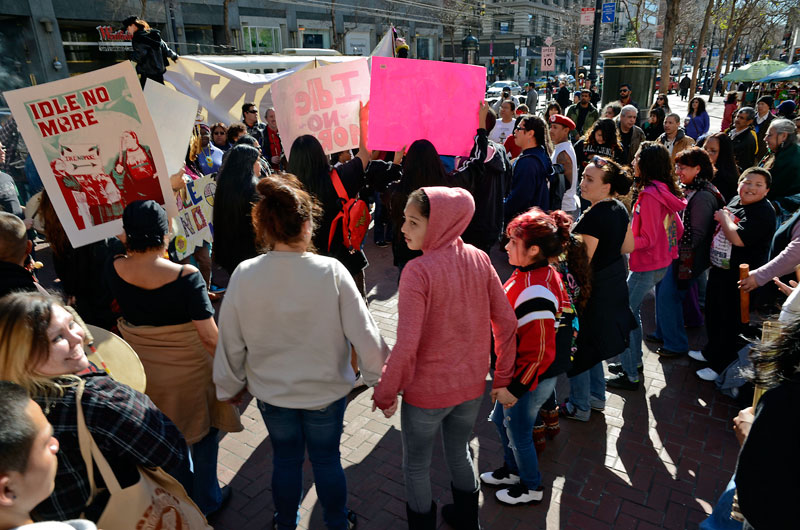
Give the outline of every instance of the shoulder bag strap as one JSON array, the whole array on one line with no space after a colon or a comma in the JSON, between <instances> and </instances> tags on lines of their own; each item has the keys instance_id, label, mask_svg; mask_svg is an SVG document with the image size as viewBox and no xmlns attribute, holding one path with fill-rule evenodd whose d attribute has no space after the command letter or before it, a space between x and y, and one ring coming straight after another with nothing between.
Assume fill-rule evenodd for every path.
<instances>
[{"instance_id":1,"label":"shoulder bag strap","mask_svg":"<svg viewBox=\"0 0 800 530\"><path fill-rule=\"evenodd\" d=\"M329 231L328 251L330 252L336 229L336 225L341 218L344 232L344 204L350 199L343 185L336 169L332 169L330 173L331 181L340 200L340 211L334 218L331 223L330 233Z\"/></svg>"},{"instance_id":2,"label":"shoulder bag strap","mask_svg":"<svg viewBox=\"0 0 800 530\"><path fill-rule=\"evenodd\" d=\"M336 169L332 169L330 173L331 180L337 194L341 200L346 202L349 198L347 191L343 185L341 180Z\"/></svg>"},{"instance_id":3,"label":"shoulder bag strap","mask_svg":"<svg viewBox=\"0 0 800 530\"><path fill-rule=\"evenodd\" d=\"M94 478L94 473L93 462L91 454L91 435L86 426L81 401L85 386L85 382L82 378L76 390L76 395L75 395L77 415L77 427L80 451L86 467L90 489L90 496L86 503L86 506L90 505L97 494L97 490Z\"/></svg>"},{"instance_id":4,"label":"shoulder bag strap","mask_svg":"<svg viewBox=\"0 0 800 530\"><path fill-rule=\"evenodd\" d=\"M82 378L80 384L76 392L76 400L78 431L80 450L86 466L91 492L87 505L90 505L97 493L97 489L94 478L93 461L96 463L109 491L112 495L122 490L118 481L106 459L95 442L86 425L84 413L81 402L82 397L85 385L85 381Z\"/></svg>"}]
</instances>

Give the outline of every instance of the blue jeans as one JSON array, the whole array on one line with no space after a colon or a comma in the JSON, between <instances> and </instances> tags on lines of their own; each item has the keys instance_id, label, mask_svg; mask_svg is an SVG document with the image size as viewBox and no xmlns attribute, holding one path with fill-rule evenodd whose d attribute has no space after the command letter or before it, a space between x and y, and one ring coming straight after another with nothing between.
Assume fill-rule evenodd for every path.
<instances>
[{"instance_id":1,"label":"blue jeans","mask_svg":"<svg viewBox=\"0 0 800 530\"><path fill-rule=\"evenodd\" d=\"M638 326L630 332L630 343L628 348L620 354L619 358L626 375L633 381L638 381L638 366L642 358L642 333L640 307L646 294L657 284L661 281L667 271L667 267L651 271L639 272L630 271L627 281L629 295L629 305Z\"/></svg>"},{"instance_id":2,"label":"blue jeans","mask_svg":"<svg viewBox=\"0 0 800 530\"><path fill-rule=\"evenodd\" d=\"M687 295L691 286L695 283L696 279L690 279L685 289L679 288L675 270L675 262L669 266L663 279L656 287L656 331L655 335L664 341L664 348L676 352L683 352L688 351L689 345L684 323L683 302Z\"/></svg>"},{"instance_id":3,"label":"blue jeans","mask_svg":"<svg viewBox=\"0 0 800 530\"><path fill-rule=\"evenodd\" d=\"M193 490L192 498L203 513L207 515L219 509L222 500L221 491L217 478L218 434L218 429L212 427L207 435L201 440L190 446L194 467Z\"/></svg>"},{"instance_id":4,"label":"blue jeans","mask_svg":"<svg viewBox=\"0 0 800 530\"><path fill-rule=\"evenodd\" d=\"M514 474L518 474L522 483L530 490L536 490L541 483L537 454L533 442L532 433L539 410L544 402L552 396L556 385L557 377L552 377L538 382L537 387L532 391L526 392L513 407L506 409L498 400L490 416L491 421L495 423L504 448L504 460L506 465Z\"/></svg>"},{"instance_id":5,"label":"blue jeans","mask_svg":"<svg viewBox=\"0 0 800 530\"><path fill-rule=\"evenodd\" d=\"M483 397L483 396L451 407L432 409L426 409L414 406L403 401L401 407L401 435L403 447L403 467L407 500L409 507L416 513L428 513L431 507L432 497L430 476L433 447L438 432L441 427L444 454L450 473L453 487L461 491L472 492L478 488L478 482L469 448L469 442Z\"/></svg>"},{"instance_id":6,"label":"blue jeans","mask_svg":"<svg viewBox=\"0 0 800 530\"><path fill-rule=\"evenodd\" d=\"M590 408L590 396L598 400L605 401L605 396L606 384L602 361L601 361L588 370L569 378L570 383L569 402L578 409L582 411L588 411Z\"/></svg>"},{"instance_id":7,"label":"blue jeans","mask_svg":"<svg viewBox=\"0 0 800 530\"><path fill-rule=\"evenodd\" d=\"M346 479L341 465L339 445L343 427L343 418L346 405L346 396L319 410L292 409L274 406L259 400L258 406L266 425L273 451L272 495L276 513L275 520L280 530L295 529L299 521L299 507L303 492L303 475L302 468L307 448L312 466L317 492L323 511L324 520L327 528L333 530L343 530L347 528L347 494Z\"/></svg>"},{"instance_id":8,"label":"blue jeans","mask_svg":"<svg viewBox=\"0 0 800 530\"><path fill-rule=\"evenodd\" d=\"M699 525L700 530L739 530L743 527L742 523L734 520L730 517L735 489L736 485L732 477L725 490L720 497L715 505L711 515Z\"/></svg>"}]
</instances>

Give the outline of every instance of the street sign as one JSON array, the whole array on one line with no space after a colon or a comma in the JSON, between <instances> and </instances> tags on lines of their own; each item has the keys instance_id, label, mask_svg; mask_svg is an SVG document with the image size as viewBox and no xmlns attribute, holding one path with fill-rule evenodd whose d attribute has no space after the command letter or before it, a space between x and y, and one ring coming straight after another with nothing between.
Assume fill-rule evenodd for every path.
<instances>
[{"instance_id":1,"label":"street sign","mask_svg":"<svg viewBox=\"0 0 800 530\"><path fill-rule=\"evenodd\" d=\"M545 38L544 42L547 47L552 46L553 41L552 37L549 36Z\"/></svg>"},{"instance_id":2,"label":"street sign","mask_svg":"<svg viewBox=\"0 0 800 530\"><path fill-rule=\"evenodd\" d=\"M541 47L541 71L555 71L555 58L556 52L555 47Z\"/></svg>"},{"instance_id":3,"label":"street sign","mask_svg":"<svg viewBox=\"0 0 800 530\"><path fill-rule=\"evenodd\" d=\"M613 23L615 18L616 2L609 2L607 3L603 3L602 7L601 22L604 23Z\"/></svg>"},{"instance_id":4,"label":"street sign","mask_svg":"<svg viewBox=\"0 0 800 530\"><path fill-rule=\"evenodd\" d=\"M712 57L718 57L719 55L720 50L718 48L714 48L712 51Z\"/></svg>"},{"instance_id":5,"label":"street sign","mask_svg":"<svg viewBox=\"0 0 800 530\"><path fill-rule=\"evenodd\" d=\"M708 54L708 49L707 47L703 47L702 49L701 58L706 58Z\"/></svg>"},{"instance_id":6,"label":"street sign","mask_svg":"<svg viewBox=\"0 0 800 530\"><path fill-rule=\"evenodd\" d=\"M580 25L594 25L595 8L591 7L581 7Z\"/></svg>"}]
</instances>

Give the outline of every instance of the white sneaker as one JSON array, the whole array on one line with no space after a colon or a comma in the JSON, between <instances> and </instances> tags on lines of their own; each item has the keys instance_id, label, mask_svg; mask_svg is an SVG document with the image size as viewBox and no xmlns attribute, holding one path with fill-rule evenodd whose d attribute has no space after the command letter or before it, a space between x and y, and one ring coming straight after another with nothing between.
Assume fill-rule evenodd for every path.
<instances>
[{"instance_id":1,"label":"white sneaker","mask_svg":"<svg viewBox=\"0 0 800 530\"><path fill-rule=\"evenodd\" d=\"M521 505L525 504L538 503L542 501L545 489L541 486L535 490L530 490L522 484L517 484L508 488L499 490L495 494L498 501L504 504L511 505Z\"/></svg>"},{"instance_id":2,"label":"white sneaker","mask_svg":"<svg viewBox=\"0 0 800 530\"><path fill-rule=\"evenodd\" d=\"M519 476L510 472L505 463L502 467L492 472L487 472L480 474L480 479L483 483L494 486L507 485L515 485L519 483Z\"/></svg>"},{"instance_id":3,"label":"white sneaker","mask_svg":"<svg viewBox=\"0 0 800 530\"><path fill-rule=\"evenodd\" d=\"M691 350L688 352L688 356L693 359L700 362L708 362L700 350Z\"/></svg>"},{"instance_id":4,"label":"white sneaker","mask_svg":"<svg viewBox=\"0 0 800 530\"><path fill-rule=\"evenodd\" d=\"M696 372L696 375L700 378L706 381L714 381L720 376L717 372L710 368L706 367Z\"/></svg>"}]
</instances>

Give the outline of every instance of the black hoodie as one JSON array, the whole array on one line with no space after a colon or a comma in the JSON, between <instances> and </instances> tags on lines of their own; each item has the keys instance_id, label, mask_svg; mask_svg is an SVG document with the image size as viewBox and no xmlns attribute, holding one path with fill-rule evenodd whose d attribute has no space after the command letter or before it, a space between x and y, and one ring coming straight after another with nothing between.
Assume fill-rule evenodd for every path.
<instances>
[{"instance_id":1,"label":"black hoodie","mask_svg":"<svg viewBox=\"0 0 800 530\"><path fill-rule=\"evenodd\" d=\"M149 77L161 77L166 70L167 63L168 58L177 59L178 55L172 50L167 45L161 38L160 32L155 29L145 30L141 29L135 32L132 38L133 52L132 50L130 59L137 63L136 68L137 73Z\"/></svg>"}]
</instances>

